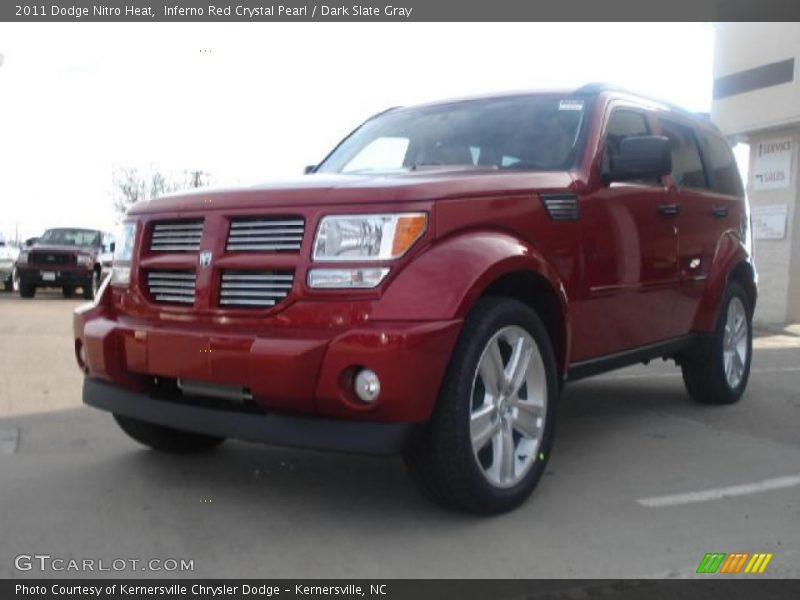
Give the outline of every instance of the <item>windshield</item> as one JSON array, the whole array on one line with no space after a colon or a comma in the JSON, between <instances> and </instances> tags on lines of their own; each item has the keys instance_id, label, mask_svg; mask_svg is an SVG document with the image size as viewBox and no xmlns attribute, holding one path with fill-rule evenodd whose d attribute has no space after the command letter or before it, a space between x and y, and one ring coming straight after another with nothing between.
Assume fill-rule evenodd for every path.
<instances>
[{"instance_id":1,"label":"windshield","mask_svg":"<svg viewBox=\"0 0 800 600\"><path fill-rule=\"evenodd\" d=\"M100 232L92 230L76 229L50 229L45 232L37 242L46 244L83 246L99 246L101 242L101 236Z\"/></svg>"},{"instance_id":2,"label":"windshield","mask_svg":"<svg viewBox=\"0 0 800 600\"><path fill-rule=\"evenodd\" d=\"M585 110L584 98L549 95L529 95L466 101L425 107L393 110L369 120L340 144L318 168L316 172L355 173L391 172L443 166L505 170L564 170L574 165L579 148Z\"/></svg>"}]
</instances>

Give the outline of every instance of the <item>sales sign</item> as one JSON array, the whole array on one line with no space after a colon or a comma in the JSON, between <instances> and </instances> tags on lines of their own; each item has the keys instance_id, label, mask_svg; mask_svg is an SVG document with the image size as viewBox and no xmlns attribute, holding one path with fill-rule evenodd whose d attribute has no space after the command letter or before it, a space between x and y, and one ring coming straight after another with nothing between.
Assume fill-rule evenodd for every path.
<instances>
[{"instance_id":1,"label":"sales sign","mask_svg":"<svg viewBox=\"0 0 800 600\"><path fill-rule=\"evenodd\" d=\"M755 153L753 167L753 189L758 190L781 189L789 187L791 174L793 144L791 138L764 140L756 144L754 149Z\"/></svg>"}]
</instances>

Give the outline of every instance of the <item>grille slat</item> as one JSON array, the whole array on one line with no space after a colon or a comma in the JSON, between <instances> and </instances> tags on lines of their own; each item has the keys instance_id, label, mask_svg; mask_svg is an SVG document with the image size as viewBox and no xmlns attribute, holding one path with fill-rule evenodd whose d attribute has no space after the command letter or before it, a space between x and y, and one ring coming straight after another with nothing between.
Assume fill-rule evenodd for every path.
<instances>
[{"instance_id":1,"label":"grille slat","mask_svg":"<svg viewBox=\"0 0 800 600\"><path fill-rule=\"evenodd\" d=\"M226 250L231 252L240 251L250 252L255 251L299 251L302 244L304 233L304 220L282 217L271 219L256 217L238 217L231 220Z\"/></svg>"},{"instance_id":2,"label":"grille slat","mask_svg":"<svg viewBox=\"0 0 800 600\"><path fill-rule=\"evenodd\" d=\"M293 283L294 274L290 271L245 271L225 270L222 275L219 304L223 306L268 307L273 306L282 300L290 293Z\"/></svg>"},{"instance_id":3,"label":"grille slat","mask_svg":"<svg viewBox=\"0 0 800 600\"><path fill-rule=\"evenodd\" d=\"M147 272L147 285L149 294L155 302L165 303L194 304L196 288L196 275L190 271L163 270Z\"/></svg>"},{"instance_id":4,"label":"grille slat","mask_svg":"<svg viewBox=\"0 0 800 600\"><path fill-rule=\"evenodd\" d=\"M199 250L203 229L203 219L195 219L191 220L158 222L154 224L150 248L151 251L166 251L191 252Z\"/></svg>"},{"instance_id":5,"label":"grille slat","mask_svg":"<svg viewBox=\"0 0 800 600\"><path fill-rule=\"evenodd\" d=\"M75 254L71 253L59 252L35 251L30 251L28 258L28 262L35 265L56 266L72 265L76 264Z\"/></svg>"}]
</instances>

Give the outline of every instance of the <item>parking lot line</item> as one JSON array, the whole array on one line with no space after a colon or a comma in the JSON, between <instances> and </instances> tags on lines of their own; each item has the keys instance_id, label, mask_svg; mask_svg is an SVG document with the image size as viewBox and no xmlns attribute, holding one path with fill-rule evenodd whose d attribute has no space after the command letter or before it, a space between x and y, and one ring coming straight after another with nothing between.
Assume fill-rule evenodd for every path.
<instances>
[{"instance_id":1,"label":"parking lot line","mask_svg":"<svg viewBox=\"0 0 800 600\"><path fill-rule=\"evenodd\" d=\"M800 485L800 474L768 479L762 481L733 486L714 488L706 490L670 495L653 497L635 500L638 504L652 508L657 508L703 502L725 498L746 495L768 491L793 487Z\"/></svg>"}]
</instances>

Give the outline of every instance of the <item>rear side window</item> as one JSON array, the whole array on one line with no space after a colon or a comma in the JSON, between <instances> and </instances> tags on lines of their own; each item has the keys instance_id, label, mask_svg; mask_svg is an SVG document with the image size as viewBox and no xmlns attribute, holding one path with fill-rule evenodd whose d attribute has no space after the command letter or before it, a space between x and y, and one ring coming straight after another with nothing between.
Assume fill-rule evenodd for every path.
<instances>
[{"instance_id":1,"label":"rear side window","mask_svg":"<svg viewBox=\"0 0 800 600\"><path fill-rule=\"evenodd\" d=\"M709 133L701 132L700 138L707 164L711 174L713 191L723 194L735 196L744 195L741 181L734 156L728 144L723 138Z\"/></svg>"},{"instance_id":2,"label":"rear side window","mask_svg":"<svg viewBox=\"0 0 800 600\"><path fill-rule=\"evenodd\" d=\"M693 130L687 126L668 121L661 121L663 135L668 138L672 157L672 175L676 185L680 187L697 188L708 188L702 160Z\"/></svg>"}]
</instances>

